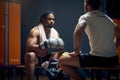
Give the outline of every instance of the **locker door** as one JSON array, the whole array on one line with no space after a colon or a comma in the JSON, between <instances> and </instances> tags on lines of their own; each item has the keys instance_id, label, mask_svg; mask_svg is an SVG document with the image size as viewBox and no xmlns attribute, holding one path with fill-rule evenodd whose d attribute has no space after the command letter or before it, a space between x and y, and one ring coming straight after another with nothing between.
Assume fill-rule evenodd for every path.
<instances>
[{"instance_id":1,"label":"locker door","mask_svg":"<svg viewBox=\"0 0 120 80\"><path fill-rule=\"evenodd\" d=\"M4 0L0 0L0 65L3 65L4 63Z\"/></svg>"},{"instance_id":2,"label":"locker door","mask_svg":"<svg viewBox=\"0 0 120 80\"><path fill-rule=\"evenodd\" d=\"M9 38L8 44L9 50L8 54L9 58L8 63L9 61L9 65L15 65L20 64L20 3L10 2L8 2L8 40Z\"/></svg>"}]
</instances>

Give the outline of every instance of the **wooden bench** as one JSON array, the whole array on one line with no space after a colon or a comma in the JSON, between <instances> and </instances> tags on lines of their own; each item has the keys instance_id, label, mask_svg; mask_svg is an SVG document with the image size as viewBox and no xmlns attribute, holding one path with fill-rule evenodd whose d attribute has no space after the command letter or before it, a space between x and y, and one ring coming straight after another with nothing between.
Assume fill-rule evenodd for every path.
<instances>
[{"instance_id":1,"label":"wooden bench","mask_svg":"<svg viewBox=\"0 0 120 80\"><path fill-rule=\"evenodd\" d=\"M16 74L15 71L15 70L19 70L20 72L20 80L24 80L25 69L25 65L18 65L10 66L12 65L8 65L6 66L0 66L0 79L1 80L1 78L6 77L7 77L7 80L12 80L11 77L12 72L14 75ZM39 74L38 70L36 70L36 74L35 77L36 75L36 80L39 80L39 76L38 72ZM43 69L39 66L36 66L35 69L41 69L39 68ZM7 72L7 75L6 73L4 77L4 72ZM47 76L43 76L41 77L46 77L47 79ZM3 73L2 74L2 72L3 72Z\"/></svg>"},{"instance_id":2,"label":"wooden bench","mask_svg":"<svg viewBox=\"0 0 120 80\"><path fill-rule=\"evenodd\" d=\"M102 71L108 71L108 77L109 79L107 80L110 80L110 77L113 72L114 72L115 76L116 76L116 80L120 80L120 64L112 68L105 68L99 67L101 68L93 67L83 67L79 69L84 69L88 70L99 71L97 72ZM25 65L18 65L14 66L0 66L0 72L2 68L3 70L4 68L7 72L8 70L8 74L7 77L8 75L8 80L12 79L10 77L10 72L16 70L14 69L19 69L20 71L20 77L21 79L19 80L23 80L25 72ZM39 74L38 70L36 70L37 74L34 76L36 76L36 80L39 80L39 76L38 72ZM37 69L38 69L42 68L39 66L34 67ZM92 76L94 75L90 73L91 79L94 78ZM45 77L47 77L46 75ZM114 80L115 80L115 79L114 78Z\"/></svg>"},{"instance_id":3,"label":"wooden bench","mask_svg":"<svg viewBox=\"0 0 120 80\"><path fill-rule=\"evenodd\" d=\"M95 78L94 74L98 74L96 76L97 79L95 80L101 80L98 78L103 78L99 75L101 75L100 72L103 71L107 71L107 77L108 75L107 79L110 80L120 80L120 64L114 67L109 68L97 67L83 67L79 69L83 69L84 70L85 69L90 71L89 74L90 74L90 78L93 80ZM112 78L112 76L113 76L113 77ZM112 79L113 78L115 79Z\"/></svg>"},{"instance_id":4,"label":"wooden bench","mask_svg":"<svg viewBox=\"0 0 120 80\"><path fill-rule=\"evenodd\" d=\"M90 72L91 79L93 80L94 76L94 73L93 75L94 70L96 74L96 72L104 71L107 71L108 73L108 80L110 80L111 74L113 74L113 71L115 76L116 76L116 80L120 80L120 64L116 66L111 68L107 68L97 67L99 68L95 67L83 67L80 69L85 69L93 71L93 72ZM20 66L15 66L20 69L21 69L22 73L21 71L21 80L23 80L23 75L25 66L23 65L18 65ZM39 80L39 77L38 70L35 71L37 71L36 80ZM36 69L42 68L40 66L36 66ZM96 77L101 78L99 76ZM97 78L97 80L98 80L98 79ZM114 80L115 80L115 79L114 78Z\"/></svg>"},{"instance_id":5,"label":"wooden bench","mask_svg":"<svg viewBox=\"0 0 120 80\"><path fill-rule=\"evenodd\" d=\"M20 65L16 66L17 69L21 69L21 80L23 80L23 78L25 71L25 65ZM42 67L40 66L37 66L35 67L36 73L35 77L36 75L36 80L39 80L39 70L37 69L42 69ZM45 74L44 77L48 78L47 77ZM42 77L43 77L44 76L42 76Z\"/></svg>"}]
</instances>

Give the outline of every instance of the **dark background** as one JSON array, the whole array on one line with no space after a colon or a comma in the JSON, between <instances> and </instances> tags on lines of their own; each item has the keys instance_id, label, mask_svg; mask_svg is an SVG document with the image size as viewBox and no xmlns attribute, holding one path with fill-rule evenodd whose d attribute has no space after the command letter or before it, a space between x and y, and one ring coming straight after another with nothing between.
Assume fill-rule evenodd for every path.
<instances>
[{"instance_id":1,"label":"dark background","mask_svg":"<svg viewBox=\"0 0 120 80\"><path fill-rule=\"evenodd\" d=\"M24 64L25 45L26 40L30 29L37 25L39 20L39 17L42 12L47 10L51 10L55 12L56 18L56 22L54 27L57 29L60 34L60 35L63 39L65 43L65 51L73 51L73 32L76 25L80 16L83 14L84 14L83 7L83 0L22 0L20 1L21 5L21 64ZM87 37L84 33L82 47L81 46L81 51L85 53L89 52L89 46ZM107 1L103 0L100 10L106 13L106 2Z\"/></svg>"}]
</instances>

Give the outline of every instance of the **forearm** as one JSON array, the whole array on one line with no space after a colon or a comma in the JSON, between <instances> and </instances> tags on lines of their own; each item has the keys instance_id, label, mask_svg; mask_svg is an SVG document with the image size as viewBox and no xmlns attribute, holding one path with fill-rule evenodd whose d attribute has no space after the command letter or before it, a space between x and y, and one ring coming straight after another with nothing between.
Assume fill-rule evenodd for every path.
<instances>
[{"instance_id":1,"label":"forearm","mask_svg":"<svg viewBox=\"0 0 120 80\"><path fill-rule=\"evenodd\" d=\"M32 44L30 45L26 45L26 51L34 51L34 52L38 51L39 48L40 50L39 45L37 45L33 44L35 45Z\"/></svg>"},{"instance_id":2,"label":"forearm","mask_svg":"<svg viewBox=\"0 0 120 80\"><path fill-rule=\"evenodd\" d=\"M81 46L82 38L78 37L76 38L74 38L74 49L75 53L79 53L80 51Z\"/></svg>"}]
</instances>

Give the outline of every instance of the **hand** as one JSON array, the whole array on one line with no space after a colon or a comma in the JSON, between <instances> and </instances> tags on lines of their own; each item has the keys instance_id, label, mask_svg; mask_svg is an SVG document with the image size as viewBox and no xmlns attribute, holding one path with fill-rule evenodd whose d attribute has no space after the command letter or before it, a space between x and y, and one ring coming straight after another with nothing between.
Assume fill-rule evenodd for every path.
<instances>
[{"instance_id":1,"label":"hand","mask_svg":"<svg viewBox=\"0 0 120 80\"><path fill-rule=\"evenodd\" d=\"M42 63L41 66L43 68L47 68L49 66L49 62L47 61L46 61Z\"/></svg>"},{"instance_id":2,"label":"hand","mask_svg":"<svg viewBox=\"0 0 120 80\"><path fill-rule=\"evenodd\" d=\"M69 55L75 57L73 56L78 56L80 53L75 52L71 52L70 54L69 52Z\"/></svg>"},{"instance_id":3,"label":"hand","mask_svg":"<svg viewBox=\"0 0 120 80\"><path fill-rule=\"evenodd\" d=\"M57 49L59 53L60 54L64 53L64 49L63 48L59 48Z\"/></svg>"}]
</instances>

